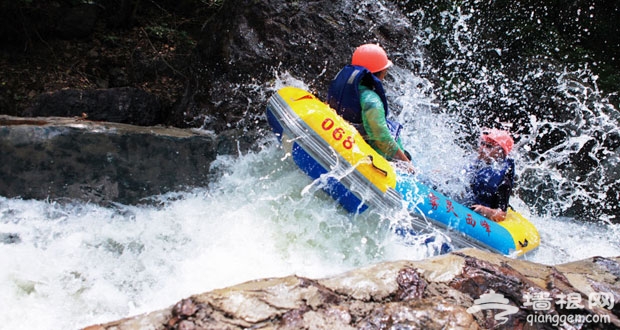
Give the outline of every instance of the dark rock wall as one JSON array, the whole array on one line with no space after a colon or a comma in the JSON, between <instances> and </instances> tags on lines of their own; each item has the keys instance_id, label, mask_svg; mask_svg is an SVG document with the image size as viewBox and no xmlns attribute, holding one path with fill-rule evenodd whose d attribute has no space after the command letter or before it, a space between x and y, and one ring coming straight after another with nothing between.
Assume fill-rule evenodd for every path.
<instances>
[{"instance_id":1,"label":"dark rock wall","mask_svg":"<svg viewBox=\"0 0 620 330\"><path fill-rule=\"evenodd\" d=\"M141 126L154 126L162 123L164 116L162 107L155 95L136 88L124 87L92 90L77 90L73 89L41 94L34 101L34 105L25 111L24 115L30 117L52 116L67 117L79 116L91 120L130 124Z\"/></svg>"},{"instance_id":2,"label":"dark rock wall","mask_svg":"<svg viewBox=\"0 0 620 330\"><path fill-rule=\"evenodd\" d=\"M148 197L172 191L208 185L210 164L215 158L218 151L218 139L212 135L202 135L185 130L157 127L142 127L110 123L94 122L81 119L59 118L25 119L4 116L0 116L0 195L7 197L19 197L27 199L78 200L100 204L115 202L127 204L141 203Z\"/></svg>"},{"instance_id":3,"label":"dark rock wall","mask_svg":"<svg viewBox=\"0 0 620 330\"><path fill-rule=\"evenodd\" d=\"M206 22L198 39L196 50L198 62L194 66L198 85L192 88L193 102L188 110L191 118L211 116L216 119L207 125L217 131L224 129L223 122L243 127L252 127L254 119L263 117L266 89L274 80L275 74L287 71L302 80L320 97L325 97L328 84L344 64L348 63L356 46L368 42L379 42L394 54L405 52L414 41L407 19L393 6L384 9L380 4L363 5L346 1L329 1L295 2L268 0L264 1L225 1L220 12L222 17ZM383 10L389 11L388 17ZM410 65L402 61L402 65Z\"/></svg>"}]
</instances>

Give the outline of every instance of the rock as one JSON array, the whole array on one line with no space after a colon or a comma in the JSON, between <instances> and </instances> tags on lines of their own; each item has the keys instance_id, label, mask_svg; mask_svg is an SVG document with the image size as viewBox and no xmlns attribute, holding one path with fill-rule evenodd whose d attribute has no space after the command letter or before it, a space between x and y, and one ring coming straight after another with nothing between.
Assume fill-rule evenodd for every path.
<instances>
[{"instance_id":1,"label":"rock","mask_svg":"<svg viewBox=\"0 0 620 330\"><path fill-rule=\"evenodd\" d=\"M157 329L275 329L385 329L389 328L426 329L478 329L553 328L552 321L538 323L540 315L566 320L565 328L582 328L586 322L575 320L579 317L595 316L608 322L586 323L588 329L606 329L620 326L620 305L613 304L620 300L620 257L608 258L597 257L556 266L548 266L472 249L466 249L423 261L398 261L382 263L358 269L336 276L317 280L294 276L257 280L192 296L166 309L100 325L101 329ZM487 308L479 303L482 295L494 295L504 300L506 308ZM599 294L611 299L611 305L602 306L590 305L588 298ZM566 297L578 298L583 307L571 309L566 305ZM533 297L547 297L535 305ZM536 305L548 301L547 305Z\"/></svg>"},{"instance_id":2,"label":"rock","mask_svg":"<svg viewBox=\"0 0 620 330\"><path fill-rule=\"evenodd\" d=\"M295 77L301 79L322 98L326 97L327 86L343 65L347 64L355 47L361 44L371 42L380 43L388 50L393 61L399 65L409 68L414 65L406 61L409 46L416 43L413 26L392 2L365 5L339 1L324 1L314 2L270 0L245 1L222 1L220 13L206 21L196 38L195 57L191 67L202 69L191 72L201 84L189 86L184 110L174 112L185 116L184 122L191 122L206 116L213 117L211 121L205 124L207 129L221 132L223 125L234 125L238 127L252 127L256 118L263 124L264 105L268 96L265 91L273 81L275 75L288 71ZM382 14L389 10L389 17Z\"/></svg>"},{"instance_id":3,"label":"rock","mask_svg":"<svg viewBox=\"0 0 620 330\"><path fill-rule=\"evenodd\" d=\"M175 315L179 317L187 317L191 316L197 311L197 307L196 306L191 300L187 299L185 299L176 304L173 309L173 315Z\"/></svg>"},{"instance_id":4,"label":"rock","mask_svg":"<svg viewBox=\"0 0 620 330\"><path fill-rule=\"evenodd\" d=\"M127 204L141 203L144 198L163 193L208 185L209 166L216 156L218 138L211 134L192 130L158 127L145 127L113 123L91 121L80 118L24 118L0 116L0 174L0 195L7 197L19 197L27 199L76 199L101 204L112 202Z\"/></svg>"}]
</instances>

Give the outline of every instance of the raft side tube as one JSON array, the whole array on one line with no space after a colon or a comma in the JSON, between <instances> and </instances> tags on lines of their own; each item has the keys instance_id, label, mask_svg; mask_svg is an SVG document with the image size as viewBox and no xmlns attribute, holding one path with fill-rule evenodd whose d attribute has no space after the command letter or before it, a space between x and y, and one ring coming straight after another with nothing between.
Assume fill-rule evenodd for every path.
<instances>
[{"instance_id":1,"label":"raft side tube","mask_svg":"<svg viewBox=\"0 0 620 330\"><path fill-rule=\"evenodd\" d=\"M486 248L507 255L513 254L519 256L536 248L540 242L540 236L535 226L512 208L508 208L506 220L499 222L492 221L461 204L432 189L426 185L415 180L410 174L400 174L396 190L401 193L405 201L407 201L409 210L429 219L437 226L463 234L474 246Z\"/></svg>"},{"instance_id":2,"label":"raft side tube","mask_svg":"<svg viewBox=\"0 0 620 330\"><path fill-rule=\"evenodd\" d=\"M337 182L337 188L332 184L325 185L324 190L342 204L349 212L362 212L370 205L385 208L392 208L402 204L399 194L394 189L396 182L396 174L390 164L360 138L354 127L340 117L326 104L317 99L310 93L291 87L286 87L270 98L267 108L267 117L275 133L281 137L290 136L295 145L293 157L297 165L312 178L316 180L322 175L338 176L337 180L327 179L328 183ZM334 196L334 191L343 191L343 196ZM353 206L362 200L367 205ZM331 139L335 147L326 141ZM280 141L284 144L290 141Z\"/></svg>"}]
</instances>

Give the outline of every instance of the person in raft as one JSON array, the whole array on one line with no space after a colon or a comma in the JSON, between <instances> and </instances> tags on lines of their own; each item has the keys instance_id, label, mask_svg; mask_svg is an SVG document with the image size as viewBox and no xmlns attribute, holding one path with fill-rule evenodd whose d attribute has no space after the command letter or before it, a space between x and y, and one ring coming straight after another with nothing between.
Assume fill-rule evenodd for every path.
<instances>
[{"instance_id":1,"label":"person in raft","mask_svg":"<svg viewBox=\"0 0 620 330\"><path fill-rule=\"evenodd\" d=\"M390 161L396 160L408 162L408 171L413 172L410 160L403 148L399 136L402 125L396 122L388 120L388 104L382 82L392 64L383 48L375 44L365 44L356 48L352 56L351 64L344 67L331 82L328 92L327 103L342 117L353 125L374 150Z\"/></svg>"},{"instance_id":2,"label":"person in raft","mask_svg":"<svg viewBox=\"0 0 620 330\"><path fill-rule=\"evenodd\" d=\"M471 168L469 172L471 176L468 200L464 205L470 205L471 209L487 218L497 222L505 220L510 197L513 189L515 168L514 161L509 155L515 142L508 131L496 129L491 129L482 132L478 153L478 158Z\"/></svg>"}]
</instances>

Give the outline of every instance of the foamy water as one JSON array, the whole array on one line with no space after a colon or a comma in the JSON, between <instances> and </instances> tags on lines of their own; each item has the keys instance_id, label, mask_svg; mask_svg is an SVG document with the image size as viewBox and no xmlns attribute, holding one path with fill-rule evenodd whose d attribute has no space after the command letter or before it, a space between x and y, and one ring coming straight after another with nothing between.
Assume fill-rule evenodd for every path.
<instances>
[{"instance_id":1,"label":"foamy water","mask_svg":"<svg viewBox=\"0 0 620 330\"><path fill-rule=\"evenodd\" d=\"M312 183L283 153L274 140L266 143L262 151L237 158L220 157L215 165L222 178L209 188L161 196L159 205L146 207L122 206L107 208L81 203L67 205L38 201L0 198L0 230L6 243L0 245L0 323L7 329L44 329L75 328L166 307L189 295L227 286L253 279L294 274L316 278L332 275L357 267L387 260L407 259L418 260L434 255L425 245L402 245L388 229L390 216L370 212L355 216L346 213L330 198L320 191L301 195L302 190ZM526 256L527 260L549 264L557 264L597 255L608 256L620 255L617 226L581 223L567 219L550 219L529 215L540 231L543 240L539 249Z\"/></svg>"}]
</instances>

